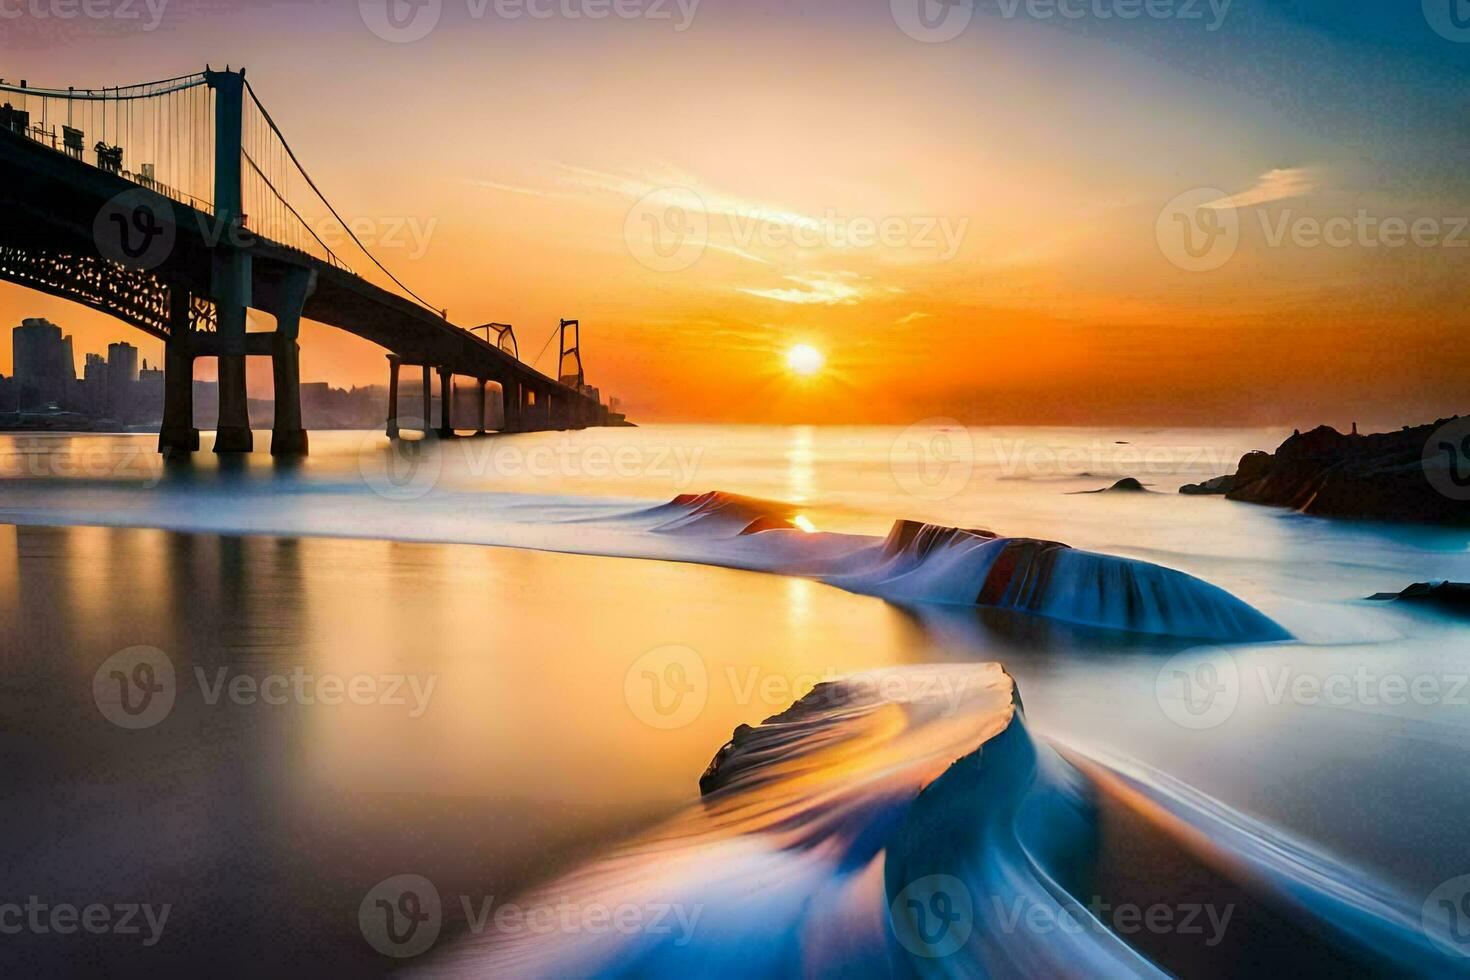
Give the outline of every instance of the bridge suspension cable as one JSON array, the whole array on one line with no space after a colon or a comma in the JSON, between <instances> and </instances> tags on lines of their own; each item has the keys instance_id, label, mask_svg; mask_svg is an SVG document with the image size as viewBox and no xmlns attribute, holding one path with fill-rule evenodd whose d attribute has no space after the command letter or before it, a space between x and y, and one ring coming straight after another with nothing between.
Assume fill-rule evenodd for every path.
<instances>
[{"instance_id":1,"label":"bridge suspension cable","mask_svg":"<svg viewBox=\"0 0 1470 980\"><path fill-rule=\"evenodd\" d=\"M266 130L265 134L256 133L252 143L248 123L246 142L253 145L255 152L264 155L272 174L284 176L289 174L288 162L346 235L377 268L410 297L430 311L437 313L443 312L415 292L390 271L368 248L328 199L300 162L294 151L247 80L245 89ZM279 217L280 206L296 217L325 249L325 244L298 211L287 202L285 194L278 189L253 158L247 155L246 160L277 200L266 204L268 216Z\"/></svg>"},{"instance_id":2,"label":"bridge suspension cable","mask_svg":"<svg viewBox=\"0 0 1470 980\"><path fill-rule=\"evenodd\" d=\"M94 88L36 88L0 79L0 129L7 129L209 214L215 213L216 95L208 70L145 83ZM405 295L441 317L445 313L416 293L383 264L325 195L305 168L248 81L243 86L249 96L241 122L242 220L249 231L269 241L310 254L347 271L353 271L328 242L335 236L344 236Z\"/></svg>"},{"instance_id":3,"label":"bridge suspension cable","mask_svg":"<svg viewBox=\"0 0 1470 980\"><path fill-rule=\"evenodd\" d=\"M212 212L214 174L213 143L213 95L202 72L152 82L96 88L35 88L0 80L0 129L10 130L79 160L90 160L95 165L197 209Z\"/></svg>"}]
</instances>

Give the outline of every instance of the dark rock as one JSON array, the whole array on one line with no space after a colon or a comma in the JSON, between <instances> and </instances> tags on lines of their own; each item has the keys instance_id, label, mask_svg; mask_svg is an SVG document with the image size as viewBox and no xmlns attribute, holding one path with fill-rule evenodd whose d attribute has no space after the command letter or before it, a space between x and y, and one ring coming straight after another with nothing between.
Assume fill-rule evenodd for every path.
<instances>
[{"instance_id":1,"label":"dark rock","mask_svg":"<svg viewBox=\"0 0 1470 980\"><path fill-rule=\"evenodd\" d=\"M1449 477L1459 475L1457 458L1441 466L1433 441L1445 442L1444 428L1459 422L1458 417L1394 432L1369 435L1343 434L1325 425L1304 433L1296 431L1274 453L1252 452L1243 457L1233 477L1182 488L1181 493L1225 493L1230 500L1290 508L1310 515L1470 526L1470 498L1447 490ZM1225 481L1230 488L1220 490Z\"/></svg>"},{"instance_id":2,"label":"dark rock","mask_svg":"<svg viewBox=\"0 0 1470 980\"><path fill-rule=\"evenodd\" d=\"M1222 495L1227 494L1236 487L1237 475L1225 475L1197 484L1184 485L1180 488L1179 493L1189 495Z\"/></svg>"},{"instance_id":3,"label":"dark rock","mask_svg":"<svg viewBox=\"0 0 1470 980\"><path fill-rule=\"evenodd\" d=\"M1079 493L1099 493L1122 492L1126 493L1149 492L1146 487L1134 478L1123 478L1110 487L1091 491L1079 491Z\"/></svg>"},{"instance_id":4,"label":"dark rock","mask_svg":"<svg viewBox=\"0 0 1470 980\"><path fill-rule=\"evenodd\" d=\"M1368 597L1371 601L1402 601L1431 605L1462 616L1470 616L1470 584L1446 582L1436 583L1416 583L1398 593L1381 593Z\"/></svg>"},{"instance_id":5,"label":"dark rock","mask_svg":"<svg viewBox=\"0 0 1470 980\"><path fill-rule=\"evenodd\" d=\"M1254 451L1243 456L1238 465L1236 476L1237 481L1244 482L1256 479L1265 474L1269 469L1273 459L1271 454L1263 451Z\"/></svg>"}]
</instances>

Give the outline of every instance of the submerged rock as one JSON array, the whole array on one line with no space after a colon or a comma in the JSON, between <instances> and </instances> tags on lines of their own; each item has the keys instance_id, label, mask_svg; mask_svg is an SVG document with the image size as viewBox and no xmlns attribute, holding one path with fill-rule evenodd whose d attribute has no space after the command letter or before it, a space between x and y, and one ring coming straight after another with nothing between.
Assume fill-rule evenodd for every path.
<instances>
[{"instance_id":1,"label":"submerged rock","mask_svg":"<svg viewBox=\"0 0 1470 980\"><path fill-rule=\"evenodd\" d=\"M1114 492L1131 493L1145 493L1150 492L1138 479L1129 477L1119 480L1110 487L1091 491L1080 491L1080 493L1110 493Z\"/></svg>"}]
</instances>

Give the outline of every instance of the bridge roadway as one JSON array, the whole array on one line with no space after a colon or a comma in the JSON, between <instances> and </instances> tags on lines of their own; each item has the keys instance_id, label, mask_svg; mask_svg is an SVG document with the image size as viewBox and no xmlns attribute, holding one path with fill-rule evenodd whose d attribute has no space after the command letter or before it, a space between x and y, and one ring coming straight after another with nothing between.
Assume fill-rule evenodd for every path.
<instances>
[{"instance_id":1,"label":"bridge roadway","mask_svg":"<svg viewBox=\"0 0 1470 980\"><path fill-rule=\"evenodd\" d=\"M230 342L220 337L211 308L220 278L221 232L212 213L178 201L17 133L0 129L0 278L84 305L116 317L167 342L169 373L192 373L192 358L221 356L221 399L227 398L224 362ZM431 369L440 375L442 392L451 392L454 375L481 382L482 423L485 382L501 385L506 430L527 431L618 424L598 401L537 371L487 341L423 307L330 262L237 229L234 251L249 255L248 306L277 316L277 331L246 333L244 354L276 358L277 403L299 415L298 329L300 317L331 325L389 350L391 392L396 396L399 365L422 365L426 385L424 422L428 425L428 382ZM305 451L305 432L295 438L278 423L273 452ZM178 418L179 385L174 385L174 419L166 406L165 428L193 425ZM396 397L387 408L389 435L397 436ZM449 398L442 399L440 432L449 432ZM169 443L167 430L159 448L187 451L190 447ZM156 226L146 223L147 212L163 217Z\"/></svg>"}]
</instances>

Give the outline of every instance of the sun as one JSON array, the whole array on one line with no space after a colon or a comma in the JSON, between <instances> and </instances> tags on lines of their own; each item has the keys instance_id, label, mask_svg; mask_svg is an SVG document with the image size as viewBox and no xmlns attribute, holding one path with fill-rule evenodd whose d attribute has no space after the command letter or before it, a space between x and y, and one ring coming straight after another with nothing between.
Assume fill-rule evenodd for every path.
<instances>
[{"instance_id":1,"label":"sun","mask_svg":"<svg viewBox=\"0 0 1470 980\"><path fill-rule=\"evenodd\" d=\"M825 357L820 351L808 344L799 344L792 347L786 354L786 363L789 370L802 377L809 377L819 372L825 366Z\"/></svg>"}]
</instances>

